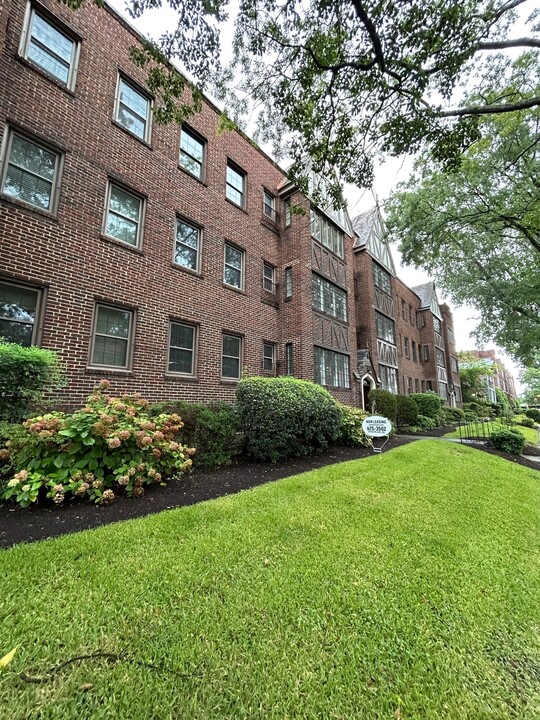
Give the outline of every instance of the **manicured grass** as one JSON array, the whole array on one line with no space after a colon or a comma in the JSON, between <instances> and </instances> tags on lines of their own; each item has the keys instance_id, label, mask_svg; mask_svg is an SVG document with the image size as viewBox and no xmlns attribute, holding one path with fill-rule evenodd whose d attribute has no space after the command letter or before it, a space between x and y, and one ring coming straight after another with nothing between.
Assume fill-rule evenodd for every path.
<instances>
[{"instance_id":1,"label":"manicured grass","mask_svg":"<svg viewBox=\"0 0 540 720\"><path fill-rule=\"evenodd\" d=\"M515 424L510 427L518 430L525 436L527 444L538 446L539 442L539 431L535 428L529 428ZM484 422L483 424L485 431L489 433L496 429L509 427L507 425L496 421L492 421L490 422ZM458 438L460 437L458 428L455 431L445 434L445 437ZM474 428L474 424L470 427ZM470 432L474 432L473 428Z\"/></svg>"},{"instance_id":2,"label":"manicured grass","mask_svg":"<svg viewBox=\"0 0 540 720\"><path fill-rule=\"evenodd\" d=\"M241 718L358 719L408 718L496 720L540 718L540 682L539 473L482 452L455 444L422 440L370 459L340 464L287 479L237 495L0 553L0 655L20 643L18 654L0 678L0 716L11 720L107 718L138 720ZM20 681L18 672L39 675L66 658L98 650L124 654L135 662L86 661L66 667L49 682L31 686ZM158 670L140 666L140 662L163 664Z\"/></svg>"}]
</instances>

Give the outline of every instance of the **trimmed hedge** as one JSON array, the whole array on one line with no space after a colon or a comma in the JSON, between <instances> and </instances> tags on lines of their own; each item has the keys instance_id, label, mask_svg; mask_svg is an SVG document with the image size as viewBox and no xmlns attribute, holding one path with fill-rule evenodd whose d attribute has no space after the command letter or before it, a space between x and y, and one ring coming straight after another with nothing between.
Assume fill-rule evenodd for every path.
<instances>
[{"instance_id":1,"label":"trimmed hedge","mask_svg":"<svg viewBox=\"0 0 540 720\"><path fill-rule=\"evenodd\" d=\"M424 393L414 393L409 396L414 399L418 407L419 414L437 420L442 406L442 401L440 397L434 393L430 392Z\"/></svg>"},{"instance_id":2,"label":"trimmed hedge","mask_svg":"<svg viewBox=\"0 0 540 720\"><path fill-rule=\"evenodd\" d=\"M238 419L234 407L224 402L219 402L208 405L177 400L152 404L149 408L149 415L154 416L164 413L174 413L180 415L183 425L181 432L182 441L188 446L197 448L197 452L193 459L193 466L209 468L229 464L233 456L239 453L237 436L238 426Z\"/></svg>"},{"instance_id":3,"label":"trimmed hedge","mask_svg":"<svg viewBox=\"0 0 540 720\"><path fill-rule=\"evenodd\" d=\"M445 418L450 424L455 423L463 422L465 419L465 412L463 409L456 407L444 407L443 411Z\"/></svg>"},{"instance_id":4,"label":"trimmed hedge","mask_svg":"<svg viewBox=\"0 0 540 720\"><path fill-rule=\"evenodd\" d=\"M540 410L535 408L531 408L526 410L524 414L529 418L530 418L535 422L540 423Z\"/></svg>"},{"instance_id":5,"label":"trimmed hedge","mask_svg":"<svg viewBox=\"0 0 540 720\"><path fill-rule=\"evenodd\" d=\"M32 414L43 400L45 393L60 387L65 383L61 365L58 357L53 351L35 347L24 347L18 344L5 342L0 337L0 421L19 422Z\"/></svg>"},{"instance_id":6,"label":"trimmed hedge","mask_svg":"<svg viewBox=\"0 0 540 720\"><path fill-rule=\"evenodd\" d=\"M418 429L425 430L433 429L437 427L437 422L435 419L419 414L417 417L415 425Z\"/></svg>"},{"instance_id":7,"label":"trimmed hedge","mask_svg":"<svg viewBox=\"0 0 540 720\"><path fill-rule=\"evenodd\" d=\"M244 433L245 450L248 455L259 460L275 462L282 458L312 454L325 449L340 438L342 423L342 411L339 404L326 389L314 383L290 377L264 378L253 377L240 380L237 389L237 410Z\"/></svg>"},{"instance_id":8,"label":"trimmed hedge","mask_svg":"<svg viewBox=\"0 0 540 720\"><path fill-rule=\"evenodd\" d=\"M502 428L493 431L490 435L489 440L490 445L496 449L512 454L521 454L526 443L526 438L519 430L510 428Z\"/></svg>"},{"instance_id":9,"label":"trimmed hedge","mask_svg":"<svg viewBox=\"0 0 540 720\"><path fill-rule=\"evenodd\" d=\"M396 420L397 403L396 396L387 390L379 389L373 389L369 392L368 399L368 404L370 409L372 409L377 414L385 417L395 424Z\"/></svg>"},{"instance_id":10,"label":"trimmed hedge","mask_svg":"<svg viewBox=\"0 0 540 720\"><path fill-rule=\"evenodd\" d=\"M523 417L520 423L523 427L532 428L536 427L535 426L535 422L532 418L528 417Z\"/></svg>"},{"instance_id":11,"label":"trimmed hedge","mask_svg":"<svg viewBox=\"0 0 540 720\"><path fill-rule=\"evenodd\" d=\"M398 395L396 396L396 421L398 427L410 427L415 425L419 412L418 405L412 396Z\"/></svg>"}]
</instances>

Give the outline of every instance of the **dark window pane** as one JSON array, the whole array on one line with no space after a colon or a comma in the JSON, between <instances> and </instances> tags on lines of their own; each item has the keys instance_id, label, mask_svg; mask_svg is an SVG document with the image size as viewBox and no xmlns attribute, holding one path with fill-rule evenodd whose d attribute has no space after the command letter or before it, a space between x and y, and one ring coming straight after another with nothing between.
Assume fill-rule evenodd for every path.
<instances>
[{"instance_id":1,"label":"dark window pane","mask_svg":"<svg viewBox=\"0 0 540 720\"><path fill-rule=\"evenodd\" d=\"M179 348L183 348L193 350L194 338L195 329L192 327L174 323L171 326L171 346Z\"/></svg>"},{"instance_id":2,"label":"dark window pane","mask_svg":"<svg viewBox=\"0 0 540 720\"><path fill-rule=\"evenodd\" d=\"M193 374L193 352L185 349L171 347L170 351L169 366L169 372L176 372L188 374Z\"/></svg>"},{"instance_id":3,"label":"dark window pane","mask_svg":"<svg viewBox=\"0 0 540 720\"><path fill-rule=\"evenodd\" d=\"M96 332L99 334L128 339L131 313L102 306L98 308L98 313L96 327Z\"/></svg>"},{"instance_id":4,"label":"dark window pane","mask_svg":"<svg viewBox=\"0 0 540 720\"><path fill-rule=\"evenodd\" d=\"M0 338L3 338L9 342L17 343L21 345L28 346L32 345L33 324L30 324L10 321L0 318Z\"/></svg>"},{"instance_id":5,"label":"dark window pane","mask_svg":"<svg viewBox=\"0 0 540 720\"><path fill-rule=\"evenodd\" d=\"M116 338L106 337L97 335L95 339L93 359L93 363L99 365L122 367L126 367L127 355L127 340Z\"/></svg>"},{"instance_id":6,"label":"dark window pane","mask_svg":"<svg viewBox=\"0 0 540 720\"><path fill-rule=\"evenodd\" d=\"M237 359L227 357L223 357L222 362L222 377L239 378L240 376L240 361Z\"/></svg>"},{"instance_id":7,"label":"dark window pane","mask_svg":"<svg viewBox=\"0 0 540 720\"><path fill-rule=\"evenodd\" d=\"M224 282L229 285L236 287L240 289L241 287L241 272L233 268L225 267L224 274Z\"/></svg>"},{"instance_id":8,"label":"dark window pane","mask_svg":"<svg viewBox=\"0 0 540 720\"><path fill-rule=\"evenodd\" d=\"M223 355L231 356L238 358L240 357L240 338L234 336L224 335L223 338Z\"/></svg>"}]
</instances>

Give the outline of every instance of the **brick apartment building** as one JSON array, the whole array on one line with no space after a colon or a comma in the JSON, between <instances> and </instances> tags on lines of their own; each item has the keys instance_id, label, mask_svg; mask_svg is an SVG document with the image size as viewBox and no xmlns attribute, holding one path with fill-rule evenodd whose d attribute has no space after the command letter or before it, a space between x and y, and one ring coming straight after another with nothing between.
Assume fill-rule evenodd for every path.
<instances>
[{"instance_id":1,"label":"brick apartment building","mask_svg":"<svg viewBox=\"0 0 540 720\"><path fill-rule=\"evenodd\" d=\"M453 351L450 310L439 307L435 292L412 291L397 280L380 225L376 253L352 225L346 213L316 207L289 182L285 172L238 131L218 133L220 112L208 99L189 124L160 126L152 122L152 97L145 85L145 72L131 63L130 48L141 38L113 9L89 4L74 12L56 0L0 4L1 69L0 242L0 336L25 344L38 344L58 351L66 365L70 382L63 394L66 404L79 405L101 377L112 379L114 393L141 391L150 399L232 400L241 373L262 375L289 374L323 383L341 402L364 405L363 386L381 385L400 392L431 388L450 402L460 401L458 379L449 366Z\"/></svg>"},{"instance_id":2,"label":"brick apartment building","mask_svg":"<svg viewBox=\"0 0 540 720\"><path fill-rule=\"evenodd\" d=\"M507 395L510 401L514 402L517 398L514 378L511 372L507 369L502 361L497 355L495 350L491 349L489 350L478 350L468 351L469 355L474 358L485 363L487 368L494 368L493 374L486 375L483 379L486 389L486 395L489 402L497 403L496 388Z\"/></svg>"}]
</instances>

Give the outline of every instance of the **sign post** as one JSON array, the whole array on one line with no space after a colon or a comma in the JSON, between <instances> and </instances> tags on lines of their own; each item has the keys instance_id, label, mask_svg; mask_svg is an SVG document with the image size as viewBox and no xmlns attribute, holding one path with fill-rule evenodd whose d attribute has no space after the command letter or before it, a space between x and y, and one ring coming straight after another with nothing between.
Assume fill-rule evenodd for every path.
<instances>
[{"instance_id":1,"label":"sign post","mask_svg":"<svg viewBox=\"0 0 540 720\"><path fill-rule=\"evenodd\" d=\"M364 419L362 423L362 428L372 447L374 453L381 453L384 446L388 441L392 428L392 424L390 420L382 416L373 415ZM373 443L373 438L387 438L380 447L375 447Z\"/></svg>"}]
</instances>

